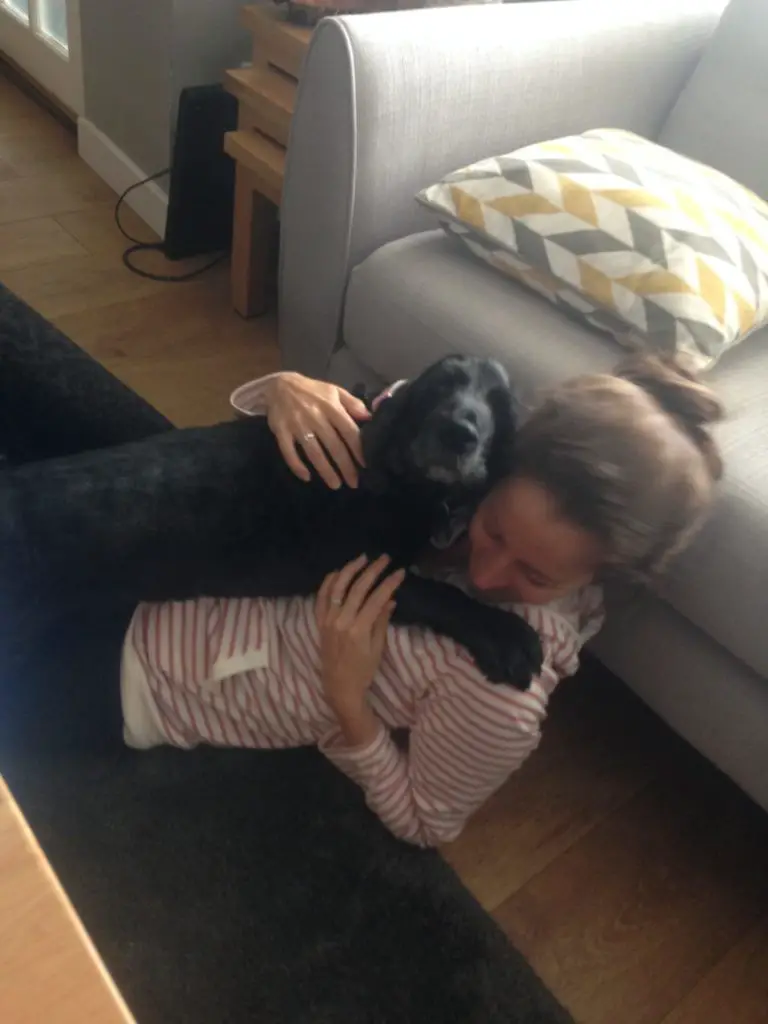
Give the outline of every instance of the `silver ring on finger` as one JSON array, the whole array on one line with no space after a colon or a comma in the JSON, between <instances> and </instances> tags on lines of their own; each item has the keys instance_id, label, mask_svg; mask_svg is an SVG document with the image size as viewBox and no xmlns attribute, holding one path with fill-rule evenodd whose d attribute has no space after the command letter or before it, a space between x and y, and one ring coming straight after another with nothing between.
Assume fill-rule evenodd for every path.
<instances>
[{"instance_id":1,"label":"silver ring on finger","mask_svg":"<svg viewBox=\"0 0 768 1024\"><path fill-rule=\"evenodd\" d=\"M303 443L307 443L312 441L316 439L316 434L310 431L303 434L301 439Z\"/></svg>"},{"instance_id":2,"label":"silver ring on finger","mask_svg":"<svg viewBox=\"0 0 768 1024\"><path fill-rule=\"evenodd\" d=\"M331 598L331 604L336 607L341 607L343 603L343 599L335 596Z\"/></svg>"}]
</instances>

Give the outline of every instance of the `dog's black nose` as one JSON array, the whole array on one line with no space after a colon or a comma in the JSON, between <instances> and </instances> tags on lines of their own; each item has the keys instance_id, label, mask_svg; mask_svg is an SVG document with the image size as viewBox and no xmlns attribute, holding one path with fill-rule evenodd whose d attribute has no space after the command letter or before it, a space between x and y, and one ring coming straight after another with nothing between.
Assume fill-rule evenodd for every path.
<instances>
[{"instance_id":1,"label":"dog's black nose","mask_svg":"<svg viewBox=\"0 0 768 1024\"><path fill-rule=\"evenodd\" d=\"M440 436L442 443L448 446L450 450L459 453L465 453L477 444L478 434L476 427L466 420L449 419L442 424L440 430Z\"/></svg>"}]
</instances>

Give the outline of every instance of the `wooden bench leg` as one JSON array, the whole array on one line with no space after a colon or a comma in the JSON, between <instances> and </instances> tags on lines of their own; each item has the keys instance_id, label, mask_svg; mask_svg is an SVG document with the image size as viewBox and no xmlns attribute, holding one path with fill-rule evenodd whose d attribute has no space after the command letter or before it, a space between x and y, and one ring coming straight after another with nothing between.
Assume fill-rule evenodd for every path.
<instances>
[{"instance_id":1,"label":"wooden bench leg","mask_svg":"<svg viewBox=\"0 0 768 1024\"><path fill-rule=\"evenodd\" d=\"M238 164L236 174L231 272L231 286L233 307L240 315L246 318L264 314L270 306L272 272L276 256L276 234L277 208L273 203L257 191L252 178L247 169Z\"/></svg>"}]
</instances>

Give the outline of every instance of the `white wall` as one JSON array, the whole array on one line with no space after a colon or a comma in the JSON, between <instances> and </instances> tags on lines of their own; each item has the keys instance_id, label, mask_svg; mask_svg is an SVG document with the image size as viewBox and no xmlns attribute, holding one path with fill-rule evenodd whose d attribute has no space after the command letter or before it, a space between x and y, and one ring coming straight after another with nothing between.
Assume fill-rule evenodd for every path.
<instances>
[{"instance_id":1,"label":"white wall","mask_svg":"<svg viewBox=\"0 0 768 1024\"><path fill-rule=\"evenodd\" d=\"M178 97L183 86L219 82L225 69L246 60L250 49L248 36L238 25L238 14L244 0L80 0L84 85L84 117L148 175L168 165Z\"/></svg>"}]
</instances>

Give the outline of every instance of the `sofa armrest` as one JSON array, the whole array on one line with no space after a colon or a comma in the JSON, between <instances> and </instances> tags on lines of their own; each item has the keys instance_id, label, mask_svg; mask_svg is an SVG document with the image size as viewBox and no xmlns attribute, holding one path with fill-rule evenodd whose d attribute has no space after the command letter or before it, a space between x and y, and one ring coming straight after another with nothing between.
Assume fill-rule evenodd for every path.
<instances>
[{"instance_id":1,"label":"sofa armrest","mask_svg":"<svg viewBox=\"0 0 768 1024\"><path fill-rule=\"evenodd\" d=\"M383 243L434 225L414 201L415 192L445 173L474 160L541 139L597 127L623 127L654 138L726 5L724 0L555 0L547 2L434 9L325 19L316 30L304 66L290 138L281 222L280 342L284 366L321 377L339 340L345 290L351 269Z\"/></svg>"}]
</instances>

